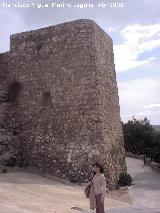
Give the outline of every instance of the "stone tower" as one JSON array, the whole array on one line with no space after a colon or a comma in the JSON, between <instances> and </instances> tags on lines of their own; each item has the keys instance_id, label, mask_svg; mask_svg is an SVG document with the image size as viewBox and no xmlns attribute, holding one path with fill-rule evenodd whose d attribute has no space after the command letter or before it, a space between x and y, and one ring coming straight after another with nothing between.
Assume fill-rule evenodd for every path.
<instances>
[{"instance_id":1,"label":"stone tower","mask_svg":"<svg viewBox=\"0 0 160 213\"><path fill-rule=\"evenodd\" d=\"M19 122L22 127L20 134L19 151L23 157L24 164L38 168L42 172L47 173L73 181L86 181L90 174L91 166L93 162L98 161L102 163L105 168L105 173L107 181L108 187L114 188L118 177L121 172L126 172L125 156L120 115L120 111L115 69L112 40L94 21L82 19L36 30L11 35L10 56L8 64L9 73L8 78L8 82L12 83L17 82L21 85L21 89L17 92L18 94L12 102L19 114Z\"/></svg>"}]
</instances>

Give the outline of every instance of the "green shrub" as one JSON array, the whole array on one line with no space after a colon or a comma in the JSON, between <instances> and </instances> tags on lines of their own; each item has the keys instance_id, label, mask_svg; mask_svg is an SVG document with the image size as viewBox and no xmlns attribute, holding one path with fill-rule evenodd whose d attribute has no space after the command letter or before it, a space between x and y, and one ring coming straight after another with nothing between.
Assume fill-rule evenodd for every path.
<instances>
[{"instance_id":1,"label":"green shrub","mask_svg":"<svg viewBox=\"0 0 160 213\"><path fill-rule=\"evenodd\" d=\"M125 173L120 173L119 178L117 182L117 184L119 187L126 186L131 186L132 182L133 181L131 176L129 174Z\"/></svg>"}]
</instances>

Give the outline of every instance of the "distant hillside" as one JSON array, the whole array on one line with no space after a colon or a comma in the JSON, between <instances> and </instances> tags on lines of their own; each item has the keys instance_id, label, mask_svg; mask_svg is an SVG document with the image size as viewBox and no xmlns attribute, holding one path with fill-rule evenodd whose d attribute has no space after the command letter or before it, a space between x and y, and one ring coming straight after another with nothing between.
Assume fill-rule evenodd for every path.
<instances>
[{"instance_id":1,"label":"distant hillside","mask_svg":"<svg viewBox=\"0 0 160 213\"><path fill-rule=\"evenodd\" d=\"M160 131L160 125L152 125L153 127L156 131Z\"/></svg>"}]
</instances>

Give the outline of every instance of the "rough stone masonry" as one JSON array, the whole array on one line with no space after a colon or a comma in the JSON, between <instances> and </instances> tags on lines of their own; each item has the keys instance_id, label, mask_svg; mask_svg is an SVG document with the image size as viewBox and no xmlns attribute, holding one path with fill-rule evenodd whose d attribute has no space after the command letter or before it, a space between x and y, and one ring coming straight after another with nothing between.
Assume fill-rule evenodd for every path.
<instances>
[{"instance_id":1,"label":"rough stone masonry","mask_svg":"<svg viewBox=\"0 0 160 213\"><path fill-rule=\"evenodd\" d=\"M23 165L35 167L41 172L63 178L75 182L81 182L86 181L90 174L93 161L99 161L105 168L105 172L108 188L115 188L118 177L121 172L126 172L125 155L120 115L120 110L115 68L112 39L92 20L81 19L40 29L11 35L9 52L0 54L0 71L1 89L0 93L1 101L0 106L1 126L0 131L9 136L5 139L2 137L0 143L6 143L9 150L15 150L17 161ZM1 156L4 151L2 146L2 151Z\"/></svg>"}]
</instances>

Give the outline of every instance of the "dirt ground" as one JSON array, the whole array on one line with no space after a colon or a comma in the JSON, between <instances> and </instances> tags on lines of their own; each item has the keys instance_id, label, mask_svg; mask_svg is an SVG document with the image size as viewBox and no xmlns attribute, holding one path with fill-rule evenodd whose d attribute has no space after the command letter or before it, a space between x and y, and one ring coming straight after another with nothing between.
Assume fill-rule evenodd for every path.
<instances>
[{"instance_id":1,"label":"dirt ground","mask_svg":"<svg viewBox=\"0 0 160 213\"><path fill-rule=\"evenodd\" d=\"M10 173L0 174L0 213L58 213L89 212L89 204L88 199L85 198L83 190L84 190L84 186L78 186L74 184L69 185L60 183L56 181L37 175L24 172L8 172ZM153 171L149 168L143 168L142 161L134 159L126 158L127 162L128 172L132 175L134 179L135 185L128 190L113 191L106 195L105 206L106 213L116 213L135 212L135 209L139 209L140 212L149 213L148 208L154 213L154 212L158 213L160 208L159 199L160 201L160 174ZM147 211L143 211L146 207Z\"/></svg>"}]
</instances>

